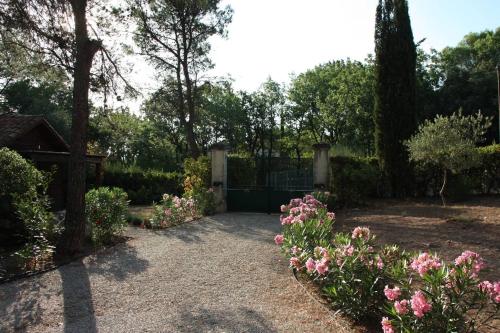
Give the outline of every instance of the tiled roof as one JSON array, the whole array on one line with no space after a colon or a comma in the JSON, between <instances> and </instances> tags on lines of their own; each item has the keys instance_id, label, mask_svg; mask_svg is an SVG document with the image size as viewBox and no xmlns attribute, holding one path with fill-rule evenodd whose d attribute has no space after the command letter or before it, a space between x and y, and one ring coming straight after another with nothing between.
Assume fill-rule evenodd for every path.
<instances>
[{"instance_id":1,"label":"tiled roof","mask_svg":"<svg viewBox=\"0 0 500 333\"><path fill-rule=\"evenodd\" d=\"M43 116L33 115L24 115L10 112L12 113L0 114L0 146L7 146L12 143L18 138L28 132L32 129L41 124L48 127L48 128L64 145L64 146L68 147L67 143L64 140L52 127L45 119Z\"/></svg>"}]
</instances>

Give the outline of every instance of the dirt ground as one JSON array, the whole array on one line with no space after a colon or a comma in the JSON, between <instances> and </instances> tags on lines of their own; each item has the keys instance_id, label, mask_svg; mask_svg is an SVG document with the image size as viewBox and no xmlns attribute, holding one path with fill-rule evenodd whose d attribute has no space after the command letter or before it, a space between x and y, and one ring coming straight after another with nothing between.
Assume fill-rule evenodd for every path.
<instances>
[{"instance_id":1,"label":"dirt ground","mask_svg":"<svg viewBox=\"0 0 500 333\"><path fill-rule=\"evenodd\" d=\"M402 248L409 250L437 252L440 256L449 261L453 260L465 250L470 250L478 253L487 261L488 267L481 276L485 279L500 280L500 196L492 196L488 197L479 197L461 203L451 204L445 208L437 201L414 201L380 200L370 202L367 207L356 209L342 210L337 213L337 230L348 232L357 226L368 226L377 237L379 243L397 244Z\"/></svg>"}]
</instances>

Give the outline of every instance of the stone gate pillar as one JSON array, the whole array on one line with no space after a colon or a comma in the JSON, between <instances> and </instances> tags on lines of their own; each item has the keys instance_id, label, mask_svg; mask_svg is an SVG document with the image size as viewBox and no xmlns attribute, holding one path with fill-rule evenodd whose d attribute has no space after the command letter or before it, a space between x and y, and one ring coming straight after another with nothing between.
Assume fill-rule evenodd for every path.
<instances>
[{"instance_id":1,"label":"stone gate pillar","mask_svg":"<svg viewBox=\"0 0 500 333\"><path fill-rule=\"evenodd\" d=\"M221 143L213 145L210 150L211 158L211 184L214 190L215 195L217 204L217 212L220 213L227 211L226 199L227 179L227 146Z\"/></svg>"},{"instance_id":2,"label":"stone gate pillar","mask_svg":"<svg viewBox=\"0 0 500 333\"><path fill-rule=\"evenodd\" d=\"M330 145L326 143L321 143L313 145L314 152L313 167L313 179L314 189L323 191L328 189L329 185L329 174L330 170L329 159L329 153Z\"/></svg>"}]
</instances>

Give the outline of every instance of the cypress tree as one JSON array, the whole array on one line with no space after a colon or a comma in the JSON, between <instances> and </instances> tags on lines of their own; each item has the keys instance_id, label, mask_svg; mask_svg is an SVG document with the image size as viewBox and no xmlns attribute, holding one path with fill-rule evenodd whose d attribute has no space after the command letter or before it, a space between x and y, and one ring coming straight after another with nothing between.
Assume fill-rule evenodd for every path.
<instances>
[{"instance_id":1,"label":"cypress tree","mask_svg":"<svg viewBox=\"0 0 500 333\"><path fill-rule=\"evenodd\" d=\"M408 10L408 4L406 0L379 0L376 16L375 39L375 77L376 77L374 118L375 124L375 138L376 152L384 178L385 191L388 195L398 197L409 194L412 183L411 171L408 160L408 154L403 144L416 130L416 50Z\"/></svg>"}]
</instances>

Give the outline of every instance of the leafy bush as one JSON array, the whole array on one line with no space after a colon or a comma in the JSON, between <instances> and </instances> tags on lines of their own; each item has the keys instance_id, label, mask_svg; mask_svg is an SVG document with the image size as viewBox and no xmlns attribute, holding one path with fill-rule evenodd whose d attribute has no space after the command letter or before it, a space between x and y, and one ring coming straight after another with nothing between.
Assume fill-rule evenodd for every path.
<instances>
[{"instance_id":1,"label":"leafy bush","mask_svg":"<svg viewBox=\"0 0 500 333\"><path fill-rule=\"evenodd\" d=\"M408 148L411 160L420 163L433 165L438 167L442 170L443 176L442 186L439 192L444 206L446 203L445 197L448 173L458 174L464 170L470 169L481 164L481 155L475 144L481 141L487 129L491 124L491 119L485 118L479 113L475 116L463 116L460 112L449 117L438 116L432 121L427 120L420 126L418 132L405 143Z\"/></svg>"},{"instance_id":2,"label":"leafy bush","mask_svg":"<svg viewBox=\"0 0 500 333\"><path fill-rule=\"evenodd\" d=\"M369 197L373 197L377 196L377 189L379 180L381 175L376 158L346 157L348 156L335 156L330 159L331 169L331 177L330 192L333 195L338 206L348 206L357 204L361 204Z\"/></svg>"},{"instance_id":3,"label":"leafy bush","mask_svg":"<svg viewBox=\"0 0 500 333\"><path fill-rule=\"evenodd\" d=\"M190 219L194 218L198 216L198 210L193 199L180 198L172 195L164 194L160 203L154 206L154 214L150 221L152 229L160 229L183 223Z\"/></svg>"},{"instance_id":4,"label":"leafy bush","mask_svg":"<svg viewBox=\"0 0 500 333\"><path fill-rule=\"evenodd\" d=\"M205 156L202 156L197 159L190 158L185 160L184 165L184 198L192 199L196 202L196 206L200 214L205 215L211 215L216 212L217 204L215 194L213 189L210 185L211 179L211 163L209 158Z\"/></svg>"},{"instance_id":5,"label":"leafy bush","mask_svg":"<svg viewBox=\"0 0 500 333\"><path fill-rule=\"evenodd\" d=\"M479 152L481 155L482 163L480 167L472 170L471 174L474 179L478 179L480 180L474 183L480 185L474 189L480 193L486 193L488 194L493 192L500 193L500 144L497 144L489 146L478 148Z\"/></svg>"},{"instance_id":6,"label":"leafy bush","mask_svg":"<svg viewBox=\"0 0 500 333\"><path fill-rule=\"evenodd\" d=\"M374 237L367 227L356 227L351 234L333 233L334 214L328 212L323 204L311 196L300 199L292 199L289 205L281 207L283 214L280 218L284 234L276 235L275 240L289 260L290 267L307 275L319 285L334 307L355 318L375 318L382 319L382 328L385 333L406 332L473 332L485 321L497 317L500 309L500 281L491 283L487 281L480 282L478 275L484 267L484 263L478 254L467 250L452 263L445 263L436 256L428 253L413 254L402 251L396 246L385 246L376 250L374 243ZM380 318L386 313L387 317Z\"/></svg>"},{"instance_id":7,"label":"leafy bush","mask_svg":"<svg viewBox=\"0 0 500 333\"><path fill-rule=\"evenodd\" d=\"M211 168L210 159L206 156L202 156L197 159L189 158L184 161L184 194L189 197L190 197L197 193L207 189L210 187L211 177Z\"/></svg>"},{"instance_id":8,"label":"leafy bush","mask_svg":"<svg viewBox=\"0 0 500 333\"><path fill-rule=\"evenodd\" d=\"M22 236L25 246L17 254L24 258L37 258L51 253L61 229L55 222L53 214L49 211L50 203L46 193L49 181L51 176L38 170L31 164L17 153L6 148L0 148L0 211L3 221L0 227L2 234L6 235L9 241L16 237Z\"/></svg>"},{"instance_id":9,"label":"leafy bush","mask_svg":"<svg viewBox=\"0 0 500 333\"><path fill-rule=\"evenodd\" d=\"M31 198L36 197L39 191L43 193L47 186L47 177L33 165L16 152L5 148L0 148L0 213L2 217L9 219L15 219L15 209L14 205L15 197Z\"/></svg>"},{"instance_id":10,"label":"leafy bush","mask_svg":"<svg viewBox=\"0 0 500 333\"><path fill-rule=\"evenodd\" d=\"M105 169L103 181L104 186L121 188L126 192L131 203L136 205L143 204L150 204L161 199L163 193L168 193L176 195L180 195L183 191L182 186L182 174L174 172L164 172L156 170L146 170L133 166L126 167L119 164L110 164Z\"/></svg>"},{"instance_id":11,"label":"leafy bush","mask_svg":"<svg viewBox=\"0 0 500 333\"><path fill-rule=\"evenodd\" d=\"M86 195L86 217L88 225L90 229L92 242L98 245L107 244L112 241L113 236L123 231L127 225L126 219L128 206L127 194L121 188L115 188L102 187L90 190Z\"/></svg>"}]
</instances>

